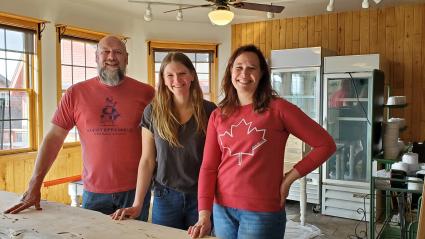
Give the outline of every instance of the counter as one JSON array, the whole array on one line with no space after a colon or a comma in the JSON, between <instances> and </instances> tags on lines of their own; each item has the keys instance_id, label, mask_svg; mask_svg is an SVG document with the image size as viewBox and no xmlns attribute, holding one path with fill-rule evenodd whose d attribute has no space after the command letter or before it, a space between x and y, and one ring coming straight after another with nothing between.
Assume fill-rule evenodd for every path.
<instances>
[{"instance_id":1,"label":"counter","mask_svg":"<svg viewBox=\"0 0 425 239\"><path fill-rule=\"evenodd\" d=\"M107 215L93 211L52 202L42 201L41 203L42 211L37 211L33 207L18 214L0 214L0 238L20 238L43 239L66 239L70 238L77 239L83 239L100 238L105 239L114 238L160 239L165 238L182 239L186 239L190 238L186 231L134 220L114 221ZM0 211L2 212L17 202L19 202L20 197L16 194L8 192L0 191Z\"/></svg>"}]
</instances>

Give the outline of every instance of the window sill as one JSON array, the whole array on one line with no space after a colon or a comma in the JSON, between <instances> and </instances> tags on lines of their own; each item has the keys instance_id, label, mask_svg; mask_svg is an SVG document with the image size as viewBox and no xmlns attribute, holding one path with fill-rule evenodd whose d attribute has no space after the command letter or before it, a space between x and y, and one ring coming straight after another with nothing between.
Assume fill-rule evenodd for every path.
<instances>
[{"instance_id":1,"label":"window sill","mask_svg":"<svg viewBox=\"0 0 425 239\"><path fill-rule=\"evenodd\" d=\"M29 149L13 149L11 150L1 150L0 152L0 156L12 155L24 153L37 153L37 150Z\"/></svg>"}]
</instances>

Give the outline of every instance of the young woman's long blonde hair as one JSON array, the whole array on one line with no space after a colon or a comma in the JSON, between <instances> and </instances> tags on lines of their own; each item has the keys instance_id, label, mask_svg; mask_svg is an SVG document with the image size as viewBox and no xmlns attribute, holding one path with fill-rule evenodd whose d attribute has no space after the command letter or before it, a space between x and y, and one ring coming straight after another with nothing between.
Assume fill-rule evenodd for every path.
<instances>
[{"instance_id":1,"label":"young woman's long blonde hair","mask_svg":"<svg viewBox=\"0 0 425 239\"><path fill-rule=\"evenodd\" d=\"M208 120L203 105L203 94L199 82L196 71L190 59L185 54L178 52L171 52L166 55L161 64L159 75L158 89L152 103L153 108L152 115L153 124L158 129L159 136L175 147L183 147L178 140L178 131L180 124L176 115L176 109L173 102L172 94L165 84L164 79L164 71L166 66L170 63L174 62L179 63L186 67L194 77L193 81L191 83L189 96L191 104L193 108L193 116L197 124L197 132L205 135L207 122Z\"/></svg>"}]
</instances>

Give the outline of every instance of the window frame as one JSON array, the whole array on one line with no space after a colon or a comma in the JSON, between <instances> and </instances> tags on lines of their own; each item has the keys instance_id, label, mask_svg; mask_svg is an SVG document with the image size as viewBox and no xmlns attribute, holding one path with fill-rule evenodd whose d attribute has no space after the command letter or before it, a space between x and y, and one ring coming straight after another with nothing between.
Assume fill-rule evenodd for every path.
<instances>
[{"instance_id":1,"label":"window frame","mask_svg":"<svg viewBox=\"0 0 425 239\"><path fill-rule=\"evenodd\" d=\"M62 38L74 39L89 42L98 42L104 37L111 34L109 33L96 31L74 26L63 24L56 24L56 65L57 71L56 69L57 87L57 96L56 96L58 106L62 96L62 70L61 47L61 42ZM64 143L63 148L79 146L81 141L76 141L74 142L68 142ZM115 35L126 43L127 40L129 38L121 35Z\"/></svg>"},{"instance_id":2,"label":"window frame","mask_svg":"<svg viewBox=\"0 0 425 239\"><path fill-rule=\"evenodd\" d=\"M17 149L12 149L0 150L0 155L16 154L20 153L36 151L41 143L43 134L42 95L42 47L42 43L41 39L42 33L45 27L45 24L50 22L44 20L23 16L2 12L0 12L0 25L10 28L16 28L17 30L28 31L28 30L34 32L34 36L36 51L32 56L26 55L25 65L26 85L26 89L1 88L1 90L27 92L28 96L28 114L29 145L27 148ZM32 64L29 66L30 56Z\"/></svg>"},{"instance_id":3,"label":"window frame","mask_svg":"<svg viewBox=\"0 0 425 239\"><path fill-rule=\"evenodd\" d=\"M148 78L148 82L151 86L155 87L155 66L154 51L190 51L202 53L207 51L212 52L211 66L210 81L210 100L216 103L218 94L217 90L218 78L217 80L218 70L218 43L196 42L177 42L173 41L151 40L147 40L147 47L148 51L147 54Z\"/></svg>"}]
</instances>

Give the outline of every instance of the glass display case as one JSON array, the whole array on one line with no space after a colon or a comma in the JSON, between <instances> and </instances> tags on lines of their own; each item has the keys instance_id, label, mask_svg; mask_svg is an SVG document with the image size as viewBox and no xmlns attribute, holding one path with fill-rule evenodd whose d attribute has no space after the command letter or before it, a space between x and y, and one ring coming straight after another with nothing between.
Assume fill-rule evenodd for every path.
<instances>
[{"instance_id":1,"label":"glass display case","mask_svg":"<svg viewBox=\"0 0 425 239\"><path fill-rule=\"evenodd\" d=\"M325 98L326 102L325 110L326 114L325 127L334 139L337 146L337 152L327 161L324 172L324 181L347 185L347 184L368 183L371 164L369 164L367 155L370 154L371 122L369 111L369 103L373 100L369 100L368 94L371 75L367 74L355 74L352 79L346 74L339 75L325 76L325 90L326 94Z\"/></svg>"},{"instance_id":2,"label":"glass display case","mask_svg":"<svg viewBox=\"0 0 425 239\"><path fill-rule=\"evenodd\" d=\"M316 121L320 122L319 118L320 102L320 67L311 67L307 68L274 69L272 69L272 83L273 89L277 91L277 93L285 99L301 108L306 114Z\"/></svg>"},{"instance_id":3,"label":"glass display case","mask_svg":"<svg viewBox=\"0 0 425 239\"><path fill-rule=\"evenodd\" d=\"M383 118L384 83L383 72L375 69L379 68L379 55L368 55L342 56L325 58L325 64L323 104L323 126L334 139L338 149L323 166L322 178L323 182L322 197L322 214L361 220L365 216L356 212L361 207L368 213L370 181L370 176L372 168L372 156L378 153L381 148L381 125Z\"/></svg>"},{"instance_id":4,"label":"glass display case","mask_svg":"<svg viewBox=\"0 0 425 239\"><path fill-rule=\"evenodd\" d=\"M302 48L279 50L272 51L271 56L271 78L273 89L282 97L288 101L298 106L306 114L321 125L321 97L322 82L321 78L323 70L322 64L324 54L331 54L320 47L313 47L311 48ZM306 185L302 185L299 180L293 183L287 199L300 201L300 197L306 197L307 202L316 204L320 204L320 170L317 169L305 177ZM285 149L285 171L289 170L310 151L310 147L294 136L291 135L288 139Z\"/></svg>"}]
</instances>

